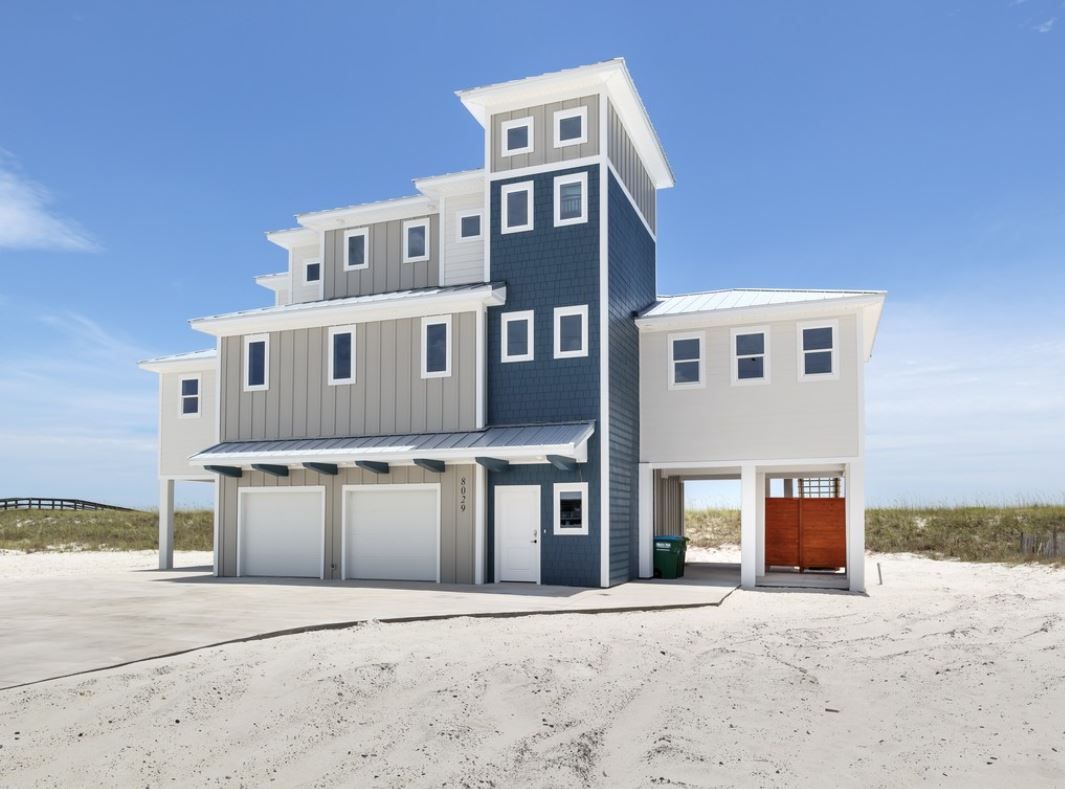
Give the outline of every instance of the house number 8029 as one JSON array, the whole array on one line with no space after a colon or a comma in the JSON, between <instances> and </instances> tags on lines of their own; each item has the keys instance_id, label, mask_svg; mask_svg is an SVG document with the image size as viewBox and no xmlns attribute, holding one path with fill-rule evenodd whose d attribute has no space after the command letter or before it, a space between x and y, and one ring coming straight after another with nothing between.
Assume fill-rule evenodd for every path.
<instances>
[{"instance_id":1,"label":"house number 8029","mask_svg":"<svg viewBox=\"0 0 1065 789\"><path fill-rule=\"evenodd\" d=\"M460 480L460 487L459 492L460 496L459 501L461 512L465 512L467 508L467 478L463 477Z\"/></svg>"}]
</instances>

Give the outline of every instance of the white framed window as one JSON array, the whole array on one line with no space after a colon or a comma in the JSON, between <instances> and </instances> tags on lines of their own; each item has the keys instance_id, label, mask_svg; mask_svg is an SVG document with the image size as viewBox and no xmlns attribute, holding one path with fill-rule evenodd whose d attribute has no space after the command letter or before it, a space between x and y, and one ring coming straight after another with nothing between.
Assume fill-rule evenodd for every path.
<instances>
[{"instance_id":1,"label":"white framed window","mask_svg":"<svg viewBox=\"0 0 1065 789\"><path fill-rule=\"evenodd\" d=\"M247 392L268 390L269 384L269 334L245 335L244 342L243 379L243 390Z\"/></svg>"},{"instance_id":2,"label":"white framed window","mask_svg":"<svg viewBox=\"0 0 1065 789\"><path fill-rule=\"evenodd\" d=\"M181 376L179 380L179 418L192 418L199 417L201 412L200 404L201 392L201 378L200 374Z\"/></svg>"},{"instance_id":3,"label":"white framed window","mask_svg":"<svg viewBox=\"0 0 1065 789\"><path fill-rule=\"evenodd\" d=\"M456 216L456 238L461 242L483 240L483 212L480 210L466 211L458 212Z\"/></svg>"},{"instance_id":4,"label":"white framed window","mask_svg":"<svg viewBox=\"0 0 1065 789\"><path fill-rule=\"evenodd\" d=\"M304 283L310 285L321 283L321 264L319 259L309 259L304 262Z\"/></svg>"},{"instance_id":5,"label":"white framed window","mask_svg":"<svg viewBox=\"0 0 1065 789\"><path fill-rule=\"evenodd\" d=\"M500 129L500 152L503 157L531 153L534 149L534 119L530 116L502 122Z\"/></svg>"},{"instance_id":6,"label":"white framed window","mask_svg":"<svg viewBox=\"0 0 1065 789\"><path fill-rule=\"evenodd\" d=\"M368 269L369 265L369 228L363 228L348 229L343 233L344 253L344 271Z\"/></svg>"},{"instance_id":7,"label":"white framed window","mask_svg":"<svg viewBox=\"0 0 1065 789\"><path fill-rule=\"evenodd\" d=\"M503 363L533 361L534 357L534 312L530 310L505 313L501 315L501 360Z\"/></svg>"},{"instance_id":8,"label":"white framed window","mask_svg":"<svg viewBox=\"0 0 1065 789\"><path fill-rule=\"evenodd\" d=\"M568 358L583 357L588 356L588 305L579 305L577 306L559 307L554 309L554 359Z\"/></svg>"},{"instance_id":9,"label":"white framed window","mask_svg":"<svg viewBox=\"0 0 1065 789\"><path fill-rule=\"evenodd\" d=\"M834 380L839 378L838 357L838 321L799 323L797 327L799 374L799 381L824 380Z\"/></svg>"},{"instance_id":10,"label":"white framed window","mask_svg":"<svg viewBox=\"0 0 1065 789\"><path fill-rule=\"evenodd\" d=\"M403 225L403 262L417 262L429 260L430 240L430 222L428 218L405 221Z\"/></svg>"},{"instance_id":11,"label":"white framed window","mask_svg":"<svg viewBox=\"0 0 1065 789\"><path fill-rule=\"evenodd\" d=\"M532 181L521 182L503 185L500 190L501 208L501 233L512 233L532 230L534 226L533 214L534 202L534 190Z\"/></svg>"},{"instance_id":12,"label":"white framed window","mask_svg":"<svg viewBox=\"0 0 1065 789\"><path fill-rule=\"evenodd\" d=\"M356 376L356 325L329 327L328 362L328 381L329 385L355 384Z\"/></svg>"},{"instance_id":13,"label":"white framed window","mask_svg":"<svg viewBox=\"0 0 1065 789\"><path fill-rule=\"evenodd\" d=\"M769 331L767 327L748 327L731 329L731 380L733 385L745 385L770 383L769 348Z\"/></svg>"},{"instance_id":14,"label":"white framed window","mask_svg":"<svg viewBox=\"0 0 1065 789\"><path fill-rule=\"evenodd\" d=\"M588 482L579 482L575 483L554 483L554 526L553 531L554 535L579 536L588 534Z\"/></svg>"},{"instance_id":15,"label":"white framed window","mask_svg":"<svg viewBox=\"0 0 1065 789\"><path fill-rule=\"evenodd\" d=\"M680 389L703 388L705 384L705 331L679 334L670 334L667 339L669 356L668 389Z\"/></svg>"},{"instance_id":16,"label":"white framed window","mask_svg":"<svg viewBox=\"0 0 1065 789\"><path fill-rule=\"evenodd\" d=\"M427 317L422 319L421 366L422 378L447 377L451 375L451 316L439 316L437 317Z\"/></svg>"},{"instance_id":17,"label":"white framed window","mask_svg":"<svg viewBox=\"0 0 1065 789\"><path fill-rule=\"evenodd\" d=\"M588 178L587 172L571 174L554 177L554 223L555 227L587 222L587 200Z\"/></svg>"},{"instance_id":18,"label":"white framed window","mask_svg":"<svg viewBox=\"0 0 1065 789\"><path fill-rule=\"evenodd\" d=\"M576 108L560 110L554 113L554 147L559 148L571 145L587 143L587 106L582 106Z\"/></svg>"}]
</instances>

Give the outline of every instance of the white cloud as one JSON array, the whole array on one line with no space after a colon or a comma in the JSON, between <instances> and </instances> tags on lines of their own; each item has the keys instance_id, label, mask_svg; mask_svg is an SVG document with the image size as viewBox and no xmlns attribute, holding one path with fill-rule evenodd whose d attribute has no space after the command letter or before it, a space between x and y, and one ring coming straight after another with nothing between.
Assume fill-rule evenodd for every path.
<instances>
[{"instance_id":1,"label":"white cloud","mask_svg":"<svg viewBox=\"0 0 1065 789\"><path fill-rule=\"evenodd\" d=\"M89 234L76 223L55 213L51 206L52 199L47 189L26 177L21 171L14 157L0 148L0 248L23 249L43 249L73 251L96 251L99 245Z\"/></svg>"},{"instance_id":2,"label":"white cloud","mask_svg":"<svg viewBox=\"0 0 1065 789\"><path fill-rule=\"evenodd\" d=\"M1050 33L1056 20L1056 18L1052 18L1033 28L1040 33Z\"/></svg>"}]
</instances>

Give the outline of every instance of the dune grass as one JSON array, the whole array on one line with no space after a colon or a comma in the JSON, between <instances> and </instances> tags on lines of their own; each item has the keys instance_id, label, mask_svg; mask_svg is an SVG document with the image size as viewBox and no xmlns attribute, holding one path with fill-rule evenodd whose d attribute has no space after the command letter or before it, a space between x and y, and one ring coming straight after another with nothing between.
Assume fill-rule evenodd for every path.
<instances>
[{"instance_id":1,"label":"dune grass","mask_svg":"<svg viewBox=\"0 0 1065 789\"><path fill-rule=\"evenodd\" d=\"M120 511L108 510L86 511L13 510L0 512L0 549L11 549L29 552L44 551L107 550L155 550L158 546L158 513L149 511ZM175 513L175 549L180 550L213 550L213 513L209 510L188 510Z\"/></svg>"},{"instance_id":2,"label":"dune grass","mask_svg":"<svg viewBox=\"0 0 1065 789\"><path fill-rule=\"evenodd\" d=\"M891 553L913 553L939 559L950 558L976 562L1019 562L1036 561L1065 564L1065 506L1035 504L1015 506L911 507L907 506L868 509L866 515L866 548L872 551ZM722 509L688 509L686 513L686 532L694 546L708 548L738 544L740 540L740 510ZM1058 546L1056 557L1052 548L1055 532Z\"/></svg>"}]
</instances>

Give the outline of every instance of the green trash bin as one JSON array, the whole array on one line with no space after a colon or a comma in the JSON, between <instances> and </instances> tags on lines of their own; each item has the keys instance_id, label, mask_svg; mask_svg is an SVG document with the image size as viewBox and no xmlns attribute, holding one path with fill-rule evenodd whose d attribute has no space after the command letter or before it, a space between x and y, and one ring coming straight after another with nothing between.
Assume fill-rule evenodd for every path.
<instances>
[{"instance_id":1,"label":"green trash bin","mask_svg":"<svg viewBox=\"0 0 1065 789\"><path fill-rule=\"evenodd\" d=\"M676 536L659 536L654 538L653 563L655 577L660 577L666 579L675 579L683 576L687 538Z\"/></svg>"}]
</instances>

